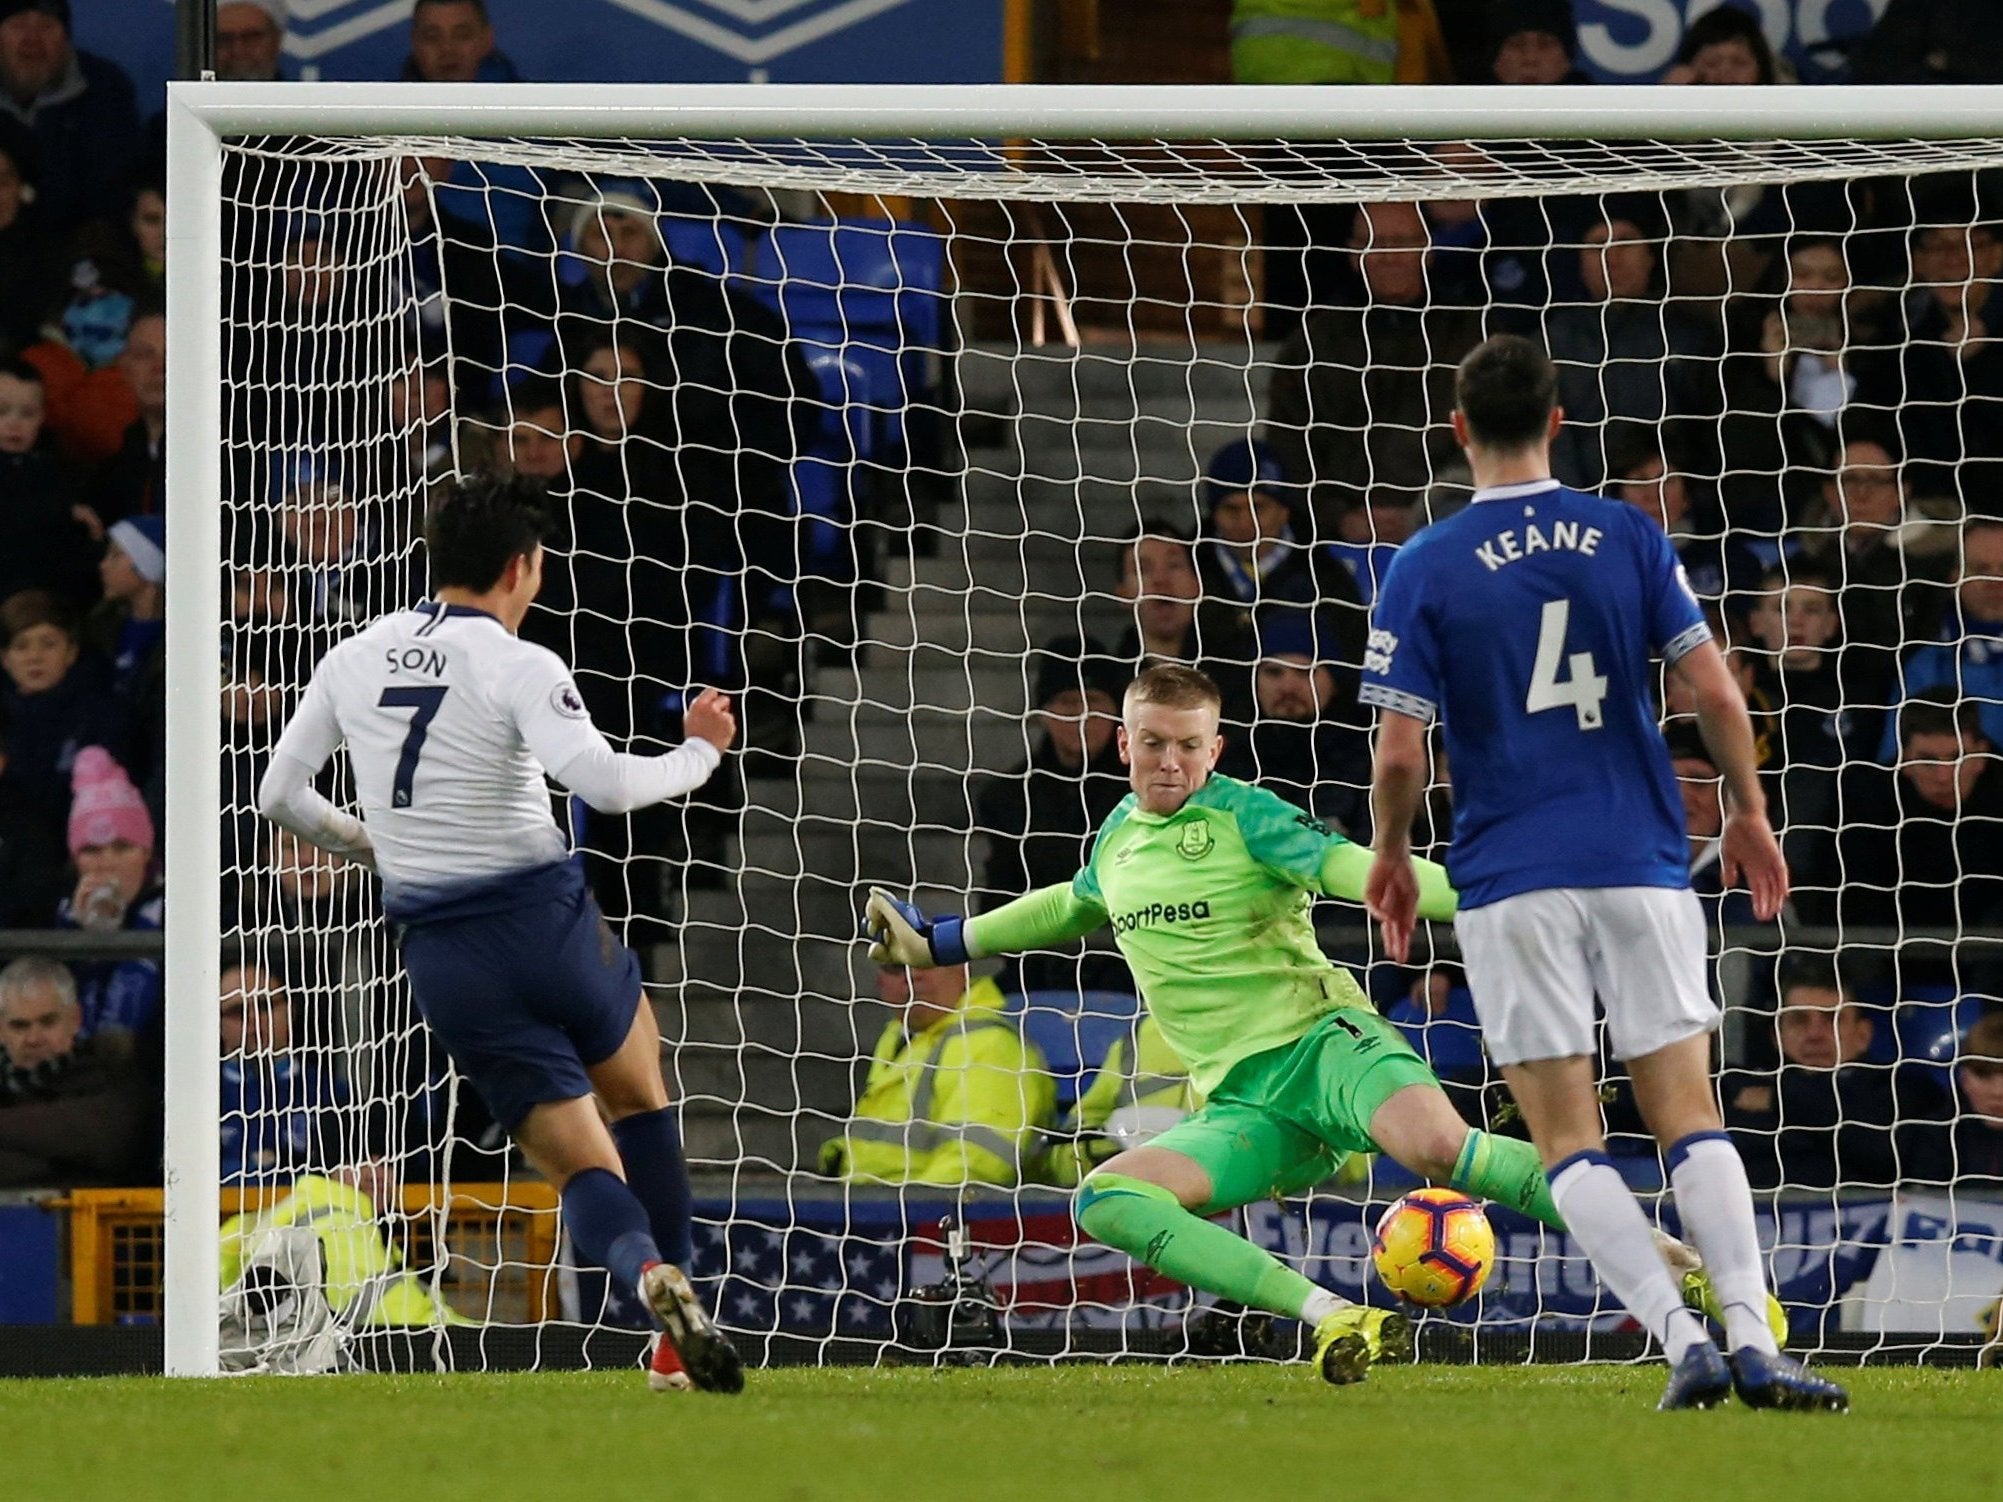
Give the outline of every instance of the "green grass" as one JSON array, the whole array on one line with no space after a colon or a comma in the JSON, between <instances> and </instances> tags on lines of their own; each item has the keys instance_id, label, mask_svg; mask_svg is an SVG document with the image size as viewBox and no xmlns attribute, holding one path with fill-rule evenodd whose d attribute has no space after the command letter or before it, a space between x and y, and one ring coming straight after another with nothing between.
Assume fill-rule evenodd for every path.
<instances>
[{"instance_id":1,"label":"green grass","mask_svg":"<svg viewBox=\"0 0 2003 1502\"><path fill-rule=\"evenodd\" d=\"M1076 1367L987 1371L755 1371L742 1398L652 1395L637 1372L185 1381L109 1379L0 1382L6 1499L188 1499L264 1502L290 1498L505 1502L684 1502L830 1499L1075 1502L1371 1497L1396 1502L1504 1502L1516 1498L1700 1502L1737 1498L1935 1502L2003 1496L2003 1373L1896 1369L1850 1371L1855 1409L1849 1416L1756 1414L1731 1405L1711 1413L1655 1414L1662 1368L1409 1368L1377 1372L1366 1385L1337 1391L1312 1382L1305 1367Z\"/></svg>"}]
</instances>

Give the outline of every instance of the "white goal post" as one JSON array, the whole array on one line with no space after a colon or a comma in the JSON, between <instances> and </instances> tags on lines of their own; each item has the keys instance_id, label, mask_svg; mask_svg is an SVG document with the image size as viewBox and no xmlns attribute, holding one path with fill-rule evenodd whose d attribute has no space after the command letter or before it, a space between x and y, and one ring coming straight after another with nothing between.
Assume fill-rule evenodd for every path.
<instances>
[{"instance_id":1,"label":"white goal post","mask_svg":"<svg viewBox=\"0 0 2003 1502\"><path fill-rule=\"evenodd\" d=\"M2003 88L1313 88L973 86L246 84L203 82L168 86L168 602L166 1048L166 1240L162 1312L169 1374L217 1373L219 946L228 929L219 892L223 685L225 430L225 142L254 137L394 142L487 141L510 160L535 160L536 142L691 144L660 159L655 169L705 179L696 147L728 148L731 163L759 162L761 183L974 199L1262 203L1440 198L1471 191L1466 179L1385 172L1307 182L1289 143L1310 143L1338 155L1348 142L1496 142L1499 171L1474 186L1496 196L1701 186L1868 173L2003 167ZM1091 143L1184 143L1200 148L1187 162L1166 151L1144 174ZM915 165L871 157L865 143L951 143L938 157ZM1629 143L1629 155L1591 153L1599 143ZM711 183L733 180L728 166L707 171ZM787 143L827 143L825 155Z\"/></svg>"}]
</instances>

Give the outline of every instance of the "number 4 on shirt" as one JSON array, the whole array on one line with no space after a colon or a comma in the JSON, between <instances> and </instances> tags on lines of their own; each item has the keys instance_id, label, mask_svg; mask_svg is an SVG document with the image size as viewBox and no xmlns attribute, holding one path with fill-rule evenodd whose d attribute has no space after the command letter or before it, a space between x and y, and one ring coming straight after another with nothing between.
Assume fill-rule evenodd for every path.
<instances>
[{"instance_id":1,"label":"number 4 on shirt","mask_svg":"<svg viewBox=\"0 0 2003 1502\"><path fill-rule=\"evenodd\" d=\"M1570 603L1566 598L1551 600L1543 606L1535 660L1524 708L1529 715L1564 707L1574 708L1580 730L1596 730L1603 726L1601 705L1608 691L1608 680L1598 673L1590 651L1571 653L1567 664L1571 678L1561 681L1558 676L1565 649Z\"/></svg>"},{"instance_id":2,"label":"number 4 on shirt","mask_svg":"<svg viewBox=\"0 0 2003 1502\"><path fill-rule=\"evenodd\" d=\"M447 686L403 686L384 689L377 703L381 708L414 710L394 773L392 807L403 808L411 806L415 771L430 727L448 691Z\"/></svg>"}]
</instances>

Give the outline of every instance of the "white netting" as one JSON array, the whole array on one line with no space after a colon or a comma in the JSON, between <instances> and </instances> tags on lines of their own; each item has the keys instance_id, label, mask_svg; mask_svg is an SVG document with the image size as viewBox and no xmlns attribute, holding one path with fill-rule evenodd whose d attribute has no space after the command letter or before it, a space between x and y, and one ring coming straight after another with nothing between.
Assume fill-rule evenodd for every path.
<instances>
[{"instance_id":1,"label":"white netting","mask_svg":"<svg viewBox=\"0 0 2003 1502\"><path fill-rule=\"evenodd\" d=\"M552 1213L417 1023L369 884L279 840L251 809L255 774L314 661L355 625L423 594L418 532L428 480L504 462L548 479L566 517L544 604L526 629L571 660L601 726L638 750L677 740L678 696L700 682L744 690L746 753L690 804L618 820L568 810L598 899L644 957L702 1199L697 1269L725 1324L766 1354L843 1355L932 1338L896 1314L904 1294L947 1277L939 1218L967 1221L1013 1349L1182 1349L1185 1300L1122 1256L1075 1244L1062 1188L871 1183L819 1169L967 1160L1059 1180L1187 1104L1144 1045L1132 1087L1095 1071L1139 1015L1109 941L1008 967L1003 1058L1041 1050L1021 1081L926 1080L940 1127L848 1125L887 1012L852 936L863 886L913 887L950 912L1068 877L1124 783L1097 719L1143 659L1193 654L1226 686L1230 772L1257 777L1361 835L1369 739L1353 695L1370 592L1392 546L1467 492L1445 423L1453 364L1489 328L1548 338L1565 382L1560 475L1649 505L1674 531L1752 695L1799 890L1787 922L1765 927L1712 891L1729 1111L1768 1208L1775 1270L1804 1340L1914 1327L1936 1349L1972 1335L1988 1261L1957 1263L1952 1300L1916 1288L1926 1256L1883 1248L1957 1182L1964 1230L2000 1223L2003 1126L1982 1117L1987 1066L1954 1066L1986 1001L2003 885L2003 779L1956 709L2003 730L2003 529L1962 520L2003 511L2003 250L1987 225L1996 142L1299 144L573 142L358 138L229 144L224 229L228 642L225 921L291 1001L290 1057L244 1059L245 1180L283 1185L302 1169L405 1184L391 1238L401 1262L461 1314L498 1324L590 1324L600 1312L591 1274L544 1279ZM1403 973L1372 961L1359 911L1328 905L1323 939L1430 1055L1470 1119L1508 1118L1450 958ZM1618 1326L1565 1238L1500 1214L1504 1263L1455 1328L1510 1338ZM1346 1293L1366 1290L1369 1206L1411 1180L1381 1162L1366 1176L1242 1218L1252 1235ZM1278 510L1211 517L1213 455L1256 436L1282 477L1259 482ZM1700 890L1716 879L1702 754L1679 732ZM1214 540L1265 515L1295 546L1257 570ZM1608 1120L1634 1178L1660 1182L1627 1093L1615 1085ZM1908 723L1909 776L1892 769L1885 725L1902 687L1947 686ZM1859 1008L1823 1012L1832 961ZM428 1185L485 1185L456 1206Z\"/></svg>"}]
</instances>

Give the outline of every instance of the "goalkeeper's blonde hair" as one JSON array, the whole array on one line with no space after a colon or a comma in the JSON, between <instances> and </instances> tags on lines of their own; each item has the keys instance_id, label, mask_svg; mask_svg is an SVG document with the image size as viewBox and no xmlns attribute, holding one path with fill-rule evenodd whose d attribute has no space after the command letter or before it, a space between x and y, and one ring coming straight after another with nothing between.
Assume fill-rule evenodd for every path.
<instances>
[{"instance_id":1,"label":"goalkeeper's blonde hair","mask_svg":"<svg viewBox=\"0 0 2003 1502\"><path fill-rule=\"evenodd\" d=\"M1123 709L1130 709L1137 704L1146 703L1177 710L1209 707L1221 713L1222 696L1218 685L1206 674L1195 668L1177 664L1151 667L1138 676L1125 692Z\"/></svg>"}]
</instances>

